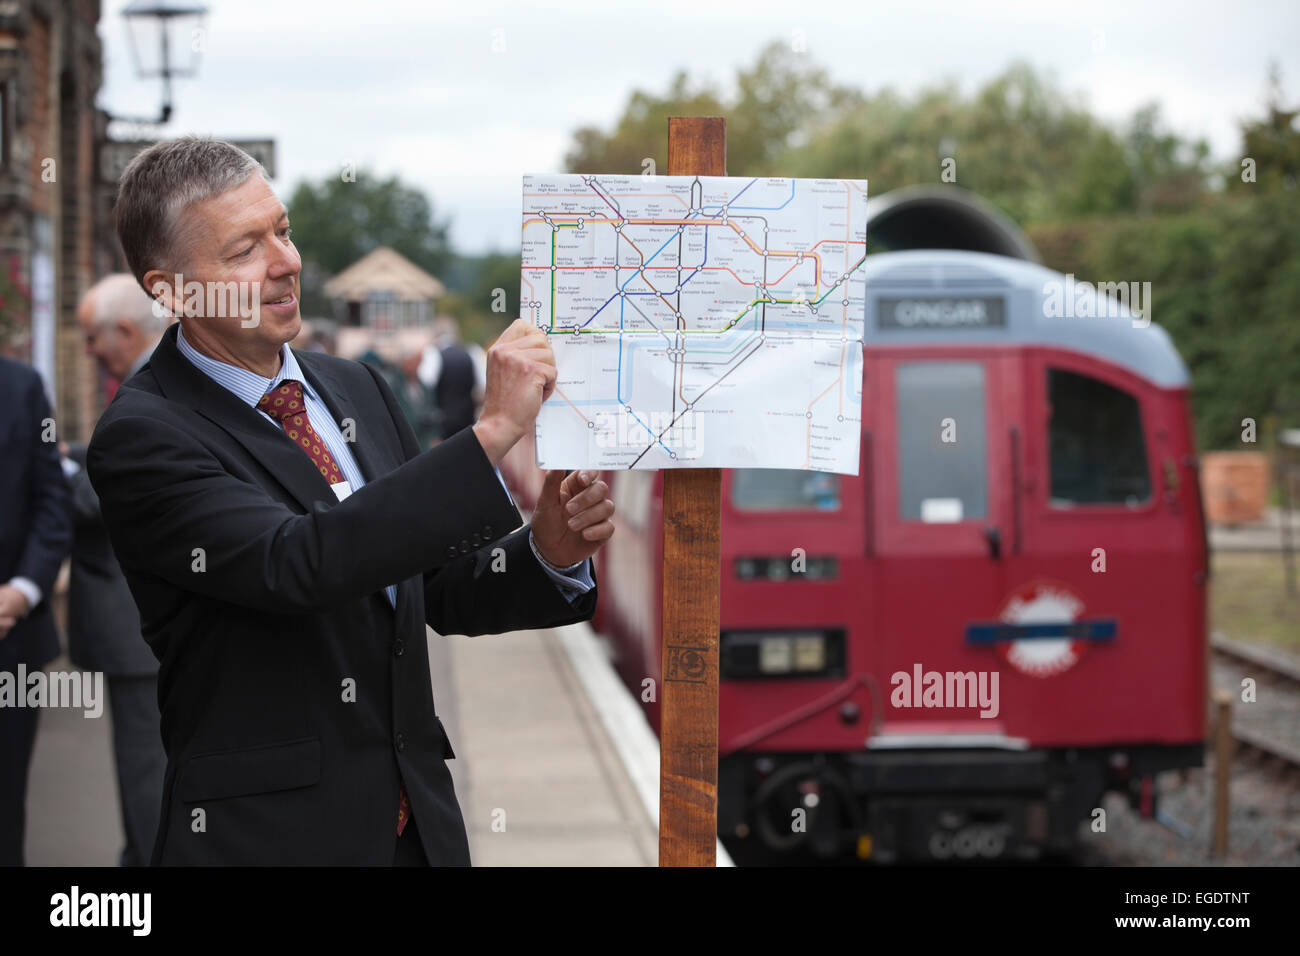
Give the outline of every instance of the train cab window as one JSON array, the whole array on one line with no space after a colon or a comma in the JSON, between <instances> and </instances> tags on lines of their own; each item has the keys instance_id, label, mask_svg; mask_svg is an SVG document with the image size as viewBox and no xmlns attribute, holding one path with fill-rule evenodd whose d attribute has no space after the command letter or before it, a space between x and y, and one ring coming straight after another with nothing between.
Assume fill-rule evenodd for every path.
<instances>
[{"instance_id":1,"label":"train cab window","mask_svg":"<svg viewBox=\"0 0 1300 956\"><path fill-rule=\"evenodd\" d=\"M841 507L839 475L819 471L771 469L734 469L731 475L731 502L736 509L747 511L804 510L834 511Z\"/></svg>"},{"instance_id":2,"label":"train cab window","mask_svg":"<svg viewBox=\"0 0 1300 956\"><path fill-rule=\"evenodd\" d=\"M929 523L953 522L986 517L987 505L985 381L984 366L978 362L951 362L899 363L896 378L900 518Z\"/></svg>"},{"instance_id":3,"label":"train cab window","mask_svg":"<svg viewBox=\"0 0 1300 956\"><path fill-rule=\"evenodd\" d=\"M1048 369L1050 472L1050 505L1060 508L1078 504L1122 504L1133 506L1151 499L1151 486L1139 404L1134 395L1088 376L1057 369Z\"/></svg>"}]
</instances>

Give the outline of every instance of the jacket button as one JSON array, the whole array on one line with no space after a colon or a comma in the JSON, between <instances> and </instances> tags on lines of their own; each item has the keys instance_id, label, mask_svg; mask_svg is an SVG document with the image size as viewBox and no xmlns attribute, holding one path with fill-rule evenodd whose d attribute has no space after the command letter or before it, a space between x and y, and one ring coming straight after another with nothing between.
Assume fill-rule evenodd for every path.
<instances>
[{"instance_id":1,"label":"jacket button","mask_svg":"<svg viewBox=\"0 0 1300 956\"><path fill-rule=\"evenodd\" d=\"M393 652L396 657L401 657L404 653L404 641L399 638L395 640L393 647Z\"/></svg>"},{"instance_id":2,"label":"jacket button","mask_svg":"<svg viewBox=\"0 0 1300 956\"><path fill-rule=\"evenodd\" d=\"M395 741L396 749L400 752L405 750L406 744L405 734L399 731L395 736Z\"/></svg>"}]
</instances>

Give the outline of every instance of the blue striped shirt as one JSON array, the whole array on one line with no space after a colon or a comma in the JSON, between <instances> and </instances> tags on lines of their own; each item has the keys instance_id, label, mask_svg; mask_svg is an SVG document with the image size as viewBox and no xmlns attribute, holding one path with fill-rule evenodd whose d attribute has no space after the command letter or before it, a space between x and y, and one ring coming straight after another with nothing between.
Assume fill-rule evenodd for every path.
<instances>
[{"instance_id":1,"label":"blue striped shirt","mask_svg":"<svg viewBox=\"0 0 1300 956\"><path fill-rule=\"evenodd\" d=\"M197 351L185 338L182 328L178 328L177 345L182 354L199 370L254 409L262 397L287 379L301 382L309 421L339 466L352 491L356 491L365 485L366 480L330 411L302 372L292 349L282 346L280 371L269 379L256 373L212 358ZM589 559L571 568L557 569L547 563L538 552L530 529L529 538L530 546L540 565L566 598L571 601L594 587ZM391 604L396 604L396 585L388 585L385 592ZM277 427L282 427L275 419L259 410L260 414ZM506 486L497 469L497 478Z\"/></svg>"}]
</instances>

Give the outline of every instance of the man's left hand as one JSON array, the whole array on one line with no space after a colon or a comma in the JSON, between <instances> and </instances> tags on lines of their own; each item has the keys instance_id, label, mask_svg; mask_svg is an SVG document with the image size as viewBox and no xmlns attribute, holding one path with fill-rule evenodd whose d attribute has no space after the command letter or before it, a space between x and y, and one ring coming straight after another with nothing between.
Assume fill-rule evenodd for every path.
<instances>
[{"instance_id":1,"label":"man's left hand","mask_svg":"<svg viewBox=\"0 0 1300 956\"><path fill-rule=\"evenodd\" d=\"M567 567L580 562L596 553L615 532L611 518L615 510L608 485L592 471L574 471L565 478L563 470L548 470L531 523L536 547L546 560L557 567Z\"/></svg>"}]
</instances>

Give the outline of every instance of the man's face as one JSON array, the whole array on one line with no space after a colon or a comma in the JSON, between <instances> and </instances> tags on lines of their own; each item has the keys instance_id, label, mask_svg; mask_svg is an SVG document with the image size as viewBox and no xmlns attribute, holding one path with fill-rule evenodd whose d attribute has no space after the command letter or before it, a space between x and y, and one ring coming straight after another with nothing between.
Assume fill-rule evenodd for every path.
<instances>
[{"instance_id":1,"label":"man's face","mask_svg":"<svg viewBox=\"0 0 1300 956\"><path fill-rule=\"evenodd\" d=\"M107 322L99 324L94 321L93 303L87 298L78 309L76 317L83 334L85 350L109 375L121 380L129 369L131 361L125 354L127 350L121 323Z\"/></svg>"},{"instance_id":2,"label":"man's face","mask_svg":"<svg viewBox=\"0 0 1300 956\"><path fill-rule=\"evenodd\" d=\"M253 174L242 185L195 204L183 213L176 245L184 289L172 289L170 304L175 315L183 317L187 337L192 327L204 339L232 356L273 353L296 336L301 328L297 279L302 262L291 239L287 210L260 174ZM175 276L159 269L146 274L145 283L152 291L160 281L175 287ZM202 301L193 293L201 287Z\"/></svg>"}]
</instances>

